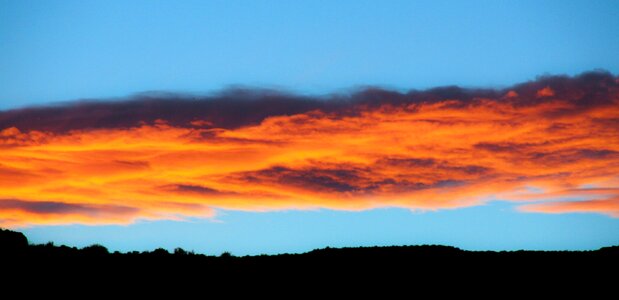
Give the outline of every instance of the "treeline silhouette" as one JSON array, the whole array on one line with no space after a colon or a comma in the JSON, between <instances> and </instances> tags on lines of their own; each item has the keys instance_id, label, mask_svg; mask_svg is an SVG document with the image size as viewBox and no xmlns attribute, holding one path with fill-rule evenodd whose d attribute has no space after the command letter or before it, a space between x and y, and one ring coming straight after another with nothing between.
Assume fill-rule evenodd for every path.
<instances>
[{"instance_id":1,"label":"treeline silhouette","mask_svg":"<svg viewBox=\"0 0 619 300\"><path fill-rule=\"evenodd\" d=\"M143 280L147 278L168 282L194 282L198 280L249 282L285 281L290 282L310 278L326 281L333 285L340 280L355 280L359 281L376 280L430 282L437 280L458 281L484 280L493 282L515 278L523 274L521 278L535 285L558 280L569 282L578 279L603 281L609 279L605 272L619 270L619 246L606 247L593 251L512 251L506 252L484 251L466 251L454 247L433 245L343 248L329 248L319 249L300 254L263 255L238 257L227 253L215 256L200 254L178 248L171 252L161 248L151 251L122 253L109 251L102 245L93 245L79 249L62 245L58 246L51 243L35 245L29 244L27 238L21 233L8 230L0 230L0 262L5 274L26 274L30 280L34 278L44 279L57 277L83 280L104 274L113 274L114 278L128 280Z\"/></svg>"}]
</instances>

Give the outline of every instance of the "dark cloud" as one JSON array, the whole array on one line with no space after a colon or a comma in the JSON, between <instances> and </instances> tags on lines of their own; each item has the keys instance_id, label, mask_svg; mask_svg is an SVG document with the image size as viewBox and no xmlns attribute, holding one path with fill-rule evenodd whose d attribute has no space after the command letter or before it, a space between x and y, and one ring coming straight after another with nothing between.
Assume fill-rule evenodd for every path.
<instances>
[{"instance_id":1,"label":"dark cloud","mask_svg":"<svg viewBox=\"0 0 619 300\"><path fill-rule=\"evenodd\" d=\"M481 175L490 172L490 169L486 167L475 165L459 165L431 158L382 158L376 161L375 166L388 166L398 168L399 170L413 172L421 170L438 170L454 172L458 173L475 174Z\"/></svg>"},{"instance_id":2,"label":"dark cloud","mask_svg":"<svg viewBox=\"0 0 619 300\"><path fill-rule=\"evenodd\" d=\"M582 157L585 157L591 159L600 159L612 157L615 157L619 155L619 152L611 150L605 149L581 149L576 152Z\"/></svg>"},{"instance_id":3,"label":"dark cloud","mask_svg":"<svg viewBox=\"0 0 619 300\"><path fill-rule=\"evenodd\" d=\"M231 128L257 123L269 116L294 114L316 109L322 109L327 103L313 99L295 96L257 91L229 91L217 96L194 97L179 95L153 95L132 97L124 101L100 101L92 100L47 107L36 107L0 112L0 128L16 127L23 131L36 130L59 132L77 129L102 128L125 128L138 126L145 123L150 124L162 119L174 126L196 126L195 120L208 120L214 127ZM202 127L209 124L198 124Z\"/></svg>"},{"instance_id":4,"label":"dark cloud","mask_svg":"<svg viewBox=\"0 0 619 300\"><path fill-rule=\"evenodd\" d=\"M0 199L0 211L5 210L18 210L38 214L73 214L93 216L101 214L116 214L120 215L137 213L138 209L126 206L110 205L103 205L77 204L52 201L27 201L15 199Z\"/></svg>"},{"instance_id":5,"label":"dark cloud","mask_svg":"<svg viewBox=\"0 0 619 300\"><path fill-rule=\"evenodd\" d=\"M336 193L346 193L359 195L386 192L400 193L433 188L440 188L460 186L469 183L465 180L447 179L440 179L436 180L422 177L427 173L437 169L479 174L487 172L485 168L476 166L448 166L443 163L437 163L431 159L380 159L377 163L366 166L356 166L349 164L318 164L314 166L299 168L277 166L255 171L239 173L233 176L233 179L259 185L274 185L292 187L313 192ZM386 161L402 171L402 175L407 172L418 172L422 181L414 181L407 177L390 174L382 174L381 168ZM418 171L415 167L426 169L423 173Z\"/></svg>"},{"instance_id":6,"label":"dark cloud","mask_svg":"<svg viewBox=\"0 0 619 300\"><path fill-rule=\"evenodd\" d=\"M164 190L181 193L195 193L205 195L219 195L230 194L230 192L221 191L219 190L204 186L199 185L187 184L174 184L172 185L167 185L163 187Z\"/></svg>"},{"instance_id":7,"label":"dark cloud","mask_svg":"<svg viewBox=\"0 0 619 300\"><path fill-rule=\"evenodd\" d=\"M519 144L511 143L492 143L482 142L484 143L479 143L473 146L477 149L492 152L503 152L512 153L516 150L521 149L523 145Z\"/></svg>"},{"instance_id":8,"label":"dark cloud","mask_svg":"<svg viewBox=\"0 0 619 300\"><path fill-rule=\"evenodd\" d=\"M605 71L595 71L584 73L575 77L563 76L543 76L534 81L517 85L510 89L518 93L519 97L518 101L522 104L528 104L540 101L538 95L538 91L547 87L553 90L553 98L563 99L568 100L582 107L602 105L613 103L613 92L616 92L619 87L618 79L611 74Z\"/></svg>"},{"instance_id":9,"label":"dark cloud","mask_svg":"<svg viewBox=\"0 0 619 300\"><path fill-rule=\"evenodd\" d=\"M584 160L596 160L611 159L619 157L619 152L608 149L571 149L549 150L542 147L552 143L547 142L536 143L538 144L526 143L479 143L475 145L475 149L512 156L525 157L527 161L548 165L556 165L580 162Z\"/></svg>"},{"instance_id":10,"label":"dark cloud","mask_svg":"<svg viewBox=\"0 0 619 300\"><path fill-rule=\"evenodd\" d=\"M550 99L558 98L575 103L580 107L587 107L611 104L619 86L619 80L608 72L596 71L582 74L576 77L560 76L546 76L534 81L499 90L487 89L469 89L457 87L444 87L418 91L414 90L405 93L377 88L367 88L348 94L331 95L322 97L313 97L297 95L271 90L258 90L238 89L228 90L215 95L201 96L170 94L144 94L130 97L122 101L89 100L51 106L34 107L4 111L0 111L0 130L15 127L24 132L34 130L56 132L65 132L70 130L100 128L125 128L154 123L158 120L164 120L174 126L209 128L213 127L230 129L258 123L270 116L298 114L315 110L341 114L356 114L361 110L386 104L402 105L426 102L435 102L447 99L458 99L450 106L466 106L471 101L478 99L500 99L513 102L518 105L535 104L546 100L539 98L538 91L547 87L551 88L554 96ZM504 97L508 91L514 91L514 96L508 98ZM10 143L19 143L18 139Z\"/></svg>"},{"instance_id":11,"label":"dark cloud","mask_svg":"<svg viewBox=\"0 0 619 300\"><path fill-rule=\"evenodd\" d=\"M435 159L429 158L384 158L377 161L377 164L381 165L386 164L386 165L395 166L414 169L415 168L426 168L435 166L437 163Z\"/></svg>"},{"instance_id":12,"label":"dark cloud","mask_svg":"<svg viewBox=\"0 0 619 300\"><path fill-rule=\"evenodd\" d=\"M359 191L364 189L362 182L363 176L359 170L339 168L319 168L313 167L301 169L296 169L279 166L276 166L266 169L238 174L237 179L248 182L268 184L275 184L317 191L328 192L350 192Z\"/></svg>"},{"instance_id":13,"label":"dark cloud","mask_svg":"<svg viewBox=\"0 0 619 300\"><path fill-rule=\"evenodd\" d=\"M570 163L580 163L586 161L605 160L619 157L619 152L605 149L564 149L566 150L548 151L535 151L524 154L528 161L529 161L545 165L560 165Z\"/></svg>"}]
</instances>

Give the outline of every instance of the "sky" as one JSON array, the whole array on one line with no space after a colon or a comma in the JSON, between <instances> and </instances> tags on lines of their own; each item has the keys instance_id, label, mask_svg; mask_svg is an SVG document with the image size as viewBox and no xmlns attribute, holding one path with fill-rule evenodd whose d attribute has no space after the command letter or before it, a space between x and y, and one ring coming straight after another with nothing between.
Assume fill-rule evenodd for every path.
<instances>
[{"instance_id":1,"label":"sky","mask_svg":"<svg viewBox=\"0 0 619 300\"><path fill-rule=\"evenodd\" d=\"M0 226L19 229L36 243L51 241L79 247L97 243L122 251L181 247L211 254L229 251L236 255L309 251L318 247L421 244L444 244L475 250L554 249L590 249L619 244L619 78L619 17L617 1L164 1L0 1Z\"/></svg>"}]
</instances>

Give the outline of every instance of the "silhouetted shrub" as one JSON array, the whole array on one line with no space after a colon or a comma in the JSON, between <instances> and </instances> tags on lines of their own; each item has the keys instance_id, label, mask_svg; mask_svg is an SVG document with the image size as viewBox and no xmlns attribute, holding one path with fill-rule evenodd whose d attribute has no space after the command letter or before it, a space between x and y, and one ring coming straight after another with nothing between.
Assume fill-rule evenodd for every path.
<instances>
[{"instance_id":1,"label":"silhouetted shrub","mask_svg":"<svg viewBox=\"0 0 619 300\"><path fill-rule=\"evenodd\" d=\"M101 245L97 244L93 244L93 245L85 247L81 250L83 254L90 256L104 256L109 254L108 249L105 247Z\"/></svg>"},{"instance_id":2,"label":"silhouetted shrub","mask_svg":"<svg viewBox=\"0 0 619 300\"><path fill-rule=\"evenodd\" d=\"M158 256L166 256L170 254L166 249L160 248L158 248L153 251L152 252L153 255Z\"/></svg>"},{"instance_id":3,"label":"silhouetted shrub","mask_svg":"<svg viewBox=\"0 0 619 300\"><path fill-rule=\"evenodd\" d=\"M174 253L175 255L184 256L188 254L185 250L179 247L174 250Z\"/></svg>"}]
</instances>

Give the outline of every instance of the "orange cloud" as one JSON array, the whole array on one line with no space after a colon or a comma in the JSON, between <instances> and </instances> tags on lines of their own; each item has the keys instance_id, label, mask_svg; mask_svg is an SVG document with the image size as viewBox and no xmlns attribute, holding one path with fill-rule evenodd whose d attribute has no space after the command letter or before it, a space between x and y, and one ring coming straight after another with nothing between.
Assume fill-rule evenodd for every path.
<instances>
[{"instance_id":1,"label":"orange cloud","mask_svg":"<svg viewBox=\"0 0 619 300\"><path fill-rule=\"evenodd\" d=\"M537 91L537 96L538 98L547 97L551 97L555 95L555 93L553 89L551 87L547 86Z\"/></svg>"},{"instance_id":2,"label":"orange cloud","mask_svg":"<svg viewBox=\"0 0 619 300\"><path fill-rule=\"evenodd\" d=\"M557 213L591 212L596 213L606 214L613 217L619 217L619 197L609 199L597 200L571 201L567 201L544 203L525 205L519 208L520 210L528 212Z\"/></svg>"},{"instance_id":3,"label":"orange cloud","mask_svg":"<svg viewBox=\"0 0 619 300\"><path fill-rule=\"evenodd\" d=\"M410 99L395 93L362 93L354 99L309 102L305 99L291 101L243 100L233 105L235 109L245 113L234 120L224 119L211 112L212 106L204 110L204 119L197 118L189 108L182 114L167 115L168 105L160 114L147 102L109 104L111 108L95 110L98 115L84 118L92 109L70 107L47 115L44 111L29 110L0 113L0 171L0 225L13 227L37 224L125 224L140 219L177 219L213 216L215 209L262 211L289 209L318 209L360 210L382 207L399 207L420 210L450 209L482 204L492 197L526 204L521 210L556 213L584 211L617 216L619 158L619 93L613 77L603 76L594 80L585 77L564 80L548 101L537 101L539 86L551 86L554 81L517 86L506 100L504 92L449 91L456 97L443 98L445 90L410 94L422 100ZM138 123L139 117L125 116L128 120L116 120L100 112L113 110L116 104L151 116ZM52 122L64 113L65 125ZM173 102L184 105L200 107L201 103ZM264 110L254 109L261 105L273 105ZM21 122L26 117L33 118L31 123ZM222 114L234 115L223 109Z\"/></svg>"},{"instance_id":4,"label":"orange cloud","mask_svg":"<svg viewBox=\"0 0 619 300\"><path fill-rule=\"evenodd\" d=\"M514 98L518 97L518 93L512 90L508 91L505 95L505 97L510 98Z\"/></svg>"}]
</instances>

